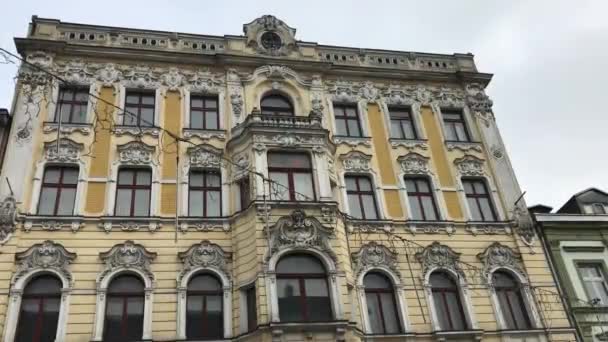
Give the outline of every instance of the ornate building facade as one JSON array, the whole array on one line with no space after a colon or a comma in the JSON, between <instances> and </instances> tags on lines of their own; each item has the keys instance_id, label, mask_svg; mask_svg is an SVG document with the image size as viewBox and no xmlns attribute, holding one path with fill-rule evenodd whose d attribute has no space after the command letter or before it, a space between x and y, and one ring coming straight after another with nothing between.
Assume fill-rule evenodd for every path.
<instances>
[{"instance_id":1,"label":"ornate building facade","mask_svg":"<svg viewBox=\"0 0 608 342\"><path fill-rule=\"evenodd\" d=\"M259 341L574 341L573 333L496 126L490 98L484 93L492 75L478 72L471 54L446 55L340 47L295 40L296 30L273 16L263 16L243 26L243 35L211 36L85 25L33 17L27 38L16 38L17 50L25 61L19 71L12 130L0 184L2 203L0 285L5 295L0 303L2 341L177 341L186 340Z\"/></svg>"}]
</instances>

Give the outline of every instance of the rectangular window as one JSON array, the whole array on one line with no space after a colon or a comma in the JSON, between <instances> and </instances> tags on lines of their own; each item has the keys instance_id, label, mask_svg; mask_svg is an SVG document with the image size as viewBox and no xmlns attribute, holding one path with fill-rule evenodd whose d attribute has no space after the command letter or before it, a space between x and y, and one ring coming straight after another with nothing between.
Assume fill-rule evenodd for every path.
<instances>
[{"instance_id":1,"label":"rectangular window","mask_svg":"<svg viewBox=\"0 0 608 342\"><path fill-rule=\"evenodd\" d=\"M473 221L496 221L497 219L496 213L486 186L485 181L478 179L463 179L462 181L464 188L467 201Z\"/></svg>"},{"instance_id":2,"label":"rectangular window","mask_svg":"<svg viewBox=\"0 0 608 342\"><path fill-rule=\"evenodd\" d=\"M449 110L442 110L443 122L444 120L445 140L450 141L469 142L470 138L463 115L461 111Z\"/></svg>"},{"instance_id":3,"label":"rectangular window","mask_svg":"<svg viewBox=\"0 0 608 342\"><path fill-rule=\"evenodd\" d=\"M249 332L254 331L257 327L258 323L257 322L257 310L256 289L254 284L243 291L246 298L246 303L247 325L247 331Z\"/></svg>"},{"instance_id":4,"label":"rectangular window","mask_svg":"<svg viewBox=\"0 0 608 342\"><path fill-rule=\"evenodd\" d=\"M426 178L418 177L406 177L405 181L409 204L411 212L411 219L416 220L423 220L434 221L439 219L439 216L432 189L430 183Z\"/></svg>"},{"instance_id":5,"label":"rectangular window","mask_svg":"<svg viewBox=\"0 0 608 342\"><path fill-rule=\"evenodd\" d=\"M273 181L270 186L270 200L295 201L314 201L315 197L314 186L311 163L308 155L300 153L274 153L268 153L268 168L269 178Z\"/></svg>"},{"instance_id":6,"label":"rectangular window","mask_svg":"<svg viewBox=\"0 0 608 342\"><path fill-rule=\"evenodd\" d=\"M608 288L603 268L601 263L597 262L598 263L579 263L577 267L589 301L595 302L599 305L603 306L608 305Z\"/></svg>"},{"instance_id":7,"label":"rectangular window","mask_svg":"<svg viewBox=\"0 0 608 342\"><path fill-rule=\"evenodd\" d=\"M119 169L117 186L115 212L115 216L149 216L151 189L151 172L146 169L130 169Z\"/></svg>"},{"instance_id":8,"label":"rectangular window","mask_svg":"<svg viewBox=\"0 0 608 342\"><path fill-rule=\"evenodd\" d=\"M79 124L86 123L86 118L89 93L88 89L82 88L60 88L55 115L54 122L58 122L61 117L61 123L70 123Z\"/></svg>"},{"instance_id":9,"label":"rectangular window","mask_svg":"<svg viewBox=\"0 0 608 342\"><path fill-rule=\"evenodd\" d=\"M194 170L190 172L189 179L189 216L210 217L217 217L221 216L221 204L222 200L221 191L221 176L219 172L210 170L198 171Z\"/></svg>"},{"instance_id":10,"label":"rectangular window","mask_svg":"<svg viewBox=\"0 0 608 342\"><path fill-rule=\"evenodd\" d=\"M398 107L391 107L389 109L391 125L391 138L400 139L417 139L416 131L410 110L408 108Z\"/></svg>"},{"instance_id":11,"label":"rectangular window","mask_svg":"<svg viewBox=\"0 0 608 342\"><path fill-rule=\"evenodd\" d=\"M346 189L347 193L350 215L359 219L369 219L373 220L378 218L377 207L372 183L368 177L364 176L345 176Z\"/></svg>"},{"instance_id":12,"label":"rectangular window","mask_svg":"<svg viewBox=\"0 0 608 342\"><path fill-rule=\"evenodd\" d=\"M356 105L352 105L334 104L334 114L335 118L336 130L335 135L341 136L358 137L363 137L361 126L357 109Z\"/></svg>"},{"instance_id":13,"label":"rectangular window","mask_svg":"<svg viewBox=\"0 0 608 342\"><path fill-rule=\"evenodd\" d=\"M249 177L245 177L237 181L238 191L238 200L239 206L240 204L239 210L244 210L249 206L251 199L250 184Z\"/></svg>"},{"instance_id":14,"label":"rectangular window","mask_svg":"<svg viewBox=\"0 0 608 342\"><path fill-rule=\"evenodd\" d=\"M132 91L128 90L126 94L125 103L125 111L123 118L122 125L129 126L135 126L150 127L154 126L155 94L151 92Z\"/></svg>"},{"instance_id":15,"label":"rectangular window","mask_svg":"<svg viewBox=\"0 0 608 342\"><path fill-rule=\"evenodd\" d=\"M64 216L69 216L73 215L78 181L78 168L64 167L47 167L44 173L39 201L37 214L41 215Z\"/></svg>"},{"instance_id":16,"label":"rectangular window","mask_svg":"<svg viewBox=\"0 0 608 342\"><path fill-rule=\"evenodd\" d=\"M218 100L217 96L208 96L192 95L190 99L190 128L195 129L218 130L219 126Z\"/></svg>"}]
</instances>

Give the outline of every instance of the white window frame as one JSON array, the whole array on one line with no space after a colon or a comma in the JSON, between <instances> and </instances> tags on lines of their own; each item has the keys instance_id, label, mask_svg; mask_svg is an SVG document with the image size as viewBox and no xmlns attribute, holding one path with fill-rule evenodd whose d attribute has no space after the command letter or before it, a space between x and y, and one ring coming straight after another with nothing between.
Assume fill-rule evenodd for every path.
<instances>
[{"instance_id":1,"label":"white window frame","mask_svg":"<svg viewBox=\"0 0 608 342\"><path fill-rule=\"evenodd\" d=\"M138 87L130 85L118 84L118 91L119 94L118 99L118 108L125 109L127 91L146 91L153 92L155 97L154 118L153 127L145 126L140 126L143 130L156 128L160 127L162 110L161 110L165 105L165 96L163 96L163 90L159 87ZM115 113L115 121L119 127L125 127L138 129L138 126L125 126L124 122L122 117L123 115L119 109Z\"/></svg>"},{"instance_id":2,"label":"white window frame","mask_svg":"<svg viewBox=\"0 0 608 342\"><path fill-rule=\"evenodd\" d=\"M496 221L485 221L488 223L505 221L506 217L505 210L502 205L497 188L491 177L486 175L488 174L473 176L462 175L458 172L456 183L456 189L461 202L465 208L464 212L466 221L471 221L473 220L470 207L466 195L463 183L462 178L482 180L485 184L496 215Z\"/></svg>"},{"instance_id":3,"label":"white window frame","mask_svg":"<svg viewBox=\"0 0 608 342\"><path fill-rule=\"evenodd\" d=\"M212 266L208 266L206 267L196 267L191 270L182 277L177 290L177 340L186 339L187 305L187 295L188 283L190 282L191 278L202 273L207 273L219 278L222 284L223 294L223 332L224 338L232 338L232 287L230 279L223 271L216 267Z\"/></svg>"},{"instance_id":4,"label":"white window frame","mask_svg":"<svg viewBox=\"0 0 608 342\"><path fill-rule=\"evenodd\" d=\"M435 174L431 172L424 174L416 174L401 172L399 175L399 180L400 192L403 203L404 203L407 214L407 219L412 221L412 211L409 202L409 198L405 181L405 177L414 178L426 178L432 191L436 207L437 207L438 215L437 221L441 221L449 218L447 207L445 201L441 187L439 185L439 181ZM433 222L432 220L427 222Z\"/></svg>"},{"instance_id":5,"label":"white window frame","mask_svg":"<svg viewBox=\"0 0 608 342\"><path fill-rule=\"evenodd\" d=\"M225 95L225 90L222 89L218 91L214 92L208 91L198 90L194 88L189 89L185 87L182 91L183 100L182 103L182 116L183 128L188 130L205 131L211 131L215 132L216 130L195 129L190 127L190 119L191 115L190 110L190 104L191 96L193 95L210 96L208 97L216 96L218 103L218 130L224 130L226 126L225 119L226 106Z\"/></svg>"},{"instance_id":6,"label":"white window frame","mask_svg":"<svg viewBox=\"0 0 608 342\"><path fill-rule=\"evenodd\" d=\"M112 280L121 275L129 274L137 277L144 282L145 287L144 292L144 308L143 327L142 340L152 340L152 325L153 303L153 280L148 277L145 273L138 269L132 267L128 268L121 266L106 274L102 279L98 279L97 284L98 284L97 291L96 309L92 341L103 341L104 330L105 326L105 320L107 293L108 287Z\"/></svg>"},{"instance_id":7,"label":"white window frame","mask_svg":"<svg viewBox=\"0 0 608 342\"><path fill-rule=\"evenodd\" d=\"M348 203L348 196L346 186L345 178L348 176L362 176L369 177L372 182L372 186L375 198L377 209L377 220L383 220L387 217L385 213L386 208L385 203L384 196L381 196L383 188L378 185L378 177L374 170L370 170L370 172L342 171L341 170L339 178L341 184L338 185L341 191L342 196L343 200L342 199L343 206L342 211L350 215L350 209Z\"/></svg>"},{"instance_id":8,"label":"white window frame","mask_svg":"<svg viewBox=\"0 0 608 342\"><path fill-rule=\"evenodd\" d=\"M363 330L367 334L373 334L371 322L369 318L367 302L364 281L365 276L371 273L379 273L387 277L390 281L393 288L394 298L397 308L397 316L402 333L406 333L410 331L411 327L408 320L408 311L404 294L404 287L399 278L391 269L385 266L379 265L378 266L370 267L361 272L357 279L357 287L359 295L359 301L361 310Z\"/></svg>"},{"instance_id":9,"label":"white window frame","mask_svg":"<svg viewBox=\"0 0 608 342\"><path fill-rule=\"evenodd\" d=\"M60 305L55 341L65 341L67 330L67 323L69 312L71 290L72 290L70 280L65 277L62 273L50 268L44 269L37 267L30 270L25 274L19 277L14 283L9 292L8 306L3 336L3 342L13 342L16 334L19 316L21 310L22 296L25 288L31 280L40 275L49 274L58 278L62 282Z\"/></svg>"},{"instance_id":10,"label":"white window frame","mask_svg":"<svg viewBox=\"0 0 608 342\"><path fill-rule=\"evenodd\" d=\"M59 93L62 86L59 81L55 81L52 86L51 93L51 99L54 99L48 103L47 108L47 114L46 123L57 124L54 120L58 103L59 103ZM94 108L97 101L89 95L87 106L85 122L77 124L61 122L61 125L72 126L76 126L86 124L90 124L93 117ZM96 83L84 82L78 82L70 84L68 87L89 88L89 93L94 95L99 96L100 87L98 87Z\"/></svg>"},{"instance_id":11,"label":"white window frame","mask_svg":"<svg viewBox=\"0 0 608 342\"><path fill-rule=\"evenodd\" d=\"M332 100L334 101L329 101L330 105L328 109L331 119L331 123L332 135L337 135L336 126L336 121L334 109L335 105L352 105L356 106L357 110L357 114L359 122L361 129L361 137L347 136L338 136L344 138L361 139L370 138L370 131L369 127L367 106L368 102L366 100L346 101Z\"/></svg>"},{"instance_id":12,"label":"white window frame","mask_svg":"<svg viewBox=\"0 0 608 342\"><path fill-rule=\"evenodd\" d=\"M276 267L281 258L293 254L309 254L316 258L322 263L325 268L327 275L326 279L328 284L330 301L332 310L333 320L343 320L343 311L341 305L339 287L337 279L337 271L333 260L328 255L313 248L286 248L274 254L268 262L268 269L266 273L267 304L269 309L270 319L272 323L280 323L280 317L278 301L278 296L276 272ZM301 322L304 324L307 322Z\"/></svg>"},{"instance_id":13,"label":"white window frame","mask_svg":"<svg viewBox=\"0 0 608 342\"><path fill-rule=\"evenodd\" d=\"M425 131L422 126L421 103L414 101L405 101L401 103L388 103L385 101L381 101L379 104L380 109L384 117L385 121L385 126L388 138L391 139L413 141L426 140L427 136ZM390 111L390 107L398 107L409 108L411 121L417 138L415 139L408 139L396 138L392 137Z\"/></svg>"}]
</instances>

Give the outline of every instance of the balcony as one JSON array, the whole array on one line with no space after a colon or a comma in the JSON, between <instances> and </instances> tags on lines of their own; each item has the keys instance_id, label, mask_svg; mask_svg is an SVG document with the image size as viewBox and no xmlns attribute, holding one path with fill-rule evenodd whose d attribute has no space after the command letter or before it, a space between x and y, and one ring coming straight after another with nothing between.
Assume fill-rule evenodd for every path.
<instances>
[{"instance_id":1,"label":"balcony","mask_svg":"<svg viewBox=\"0 0 608 342\"><path fill-rule=\"evenodd\" d=\"M313 111L307 116L270 115L266 115L262 114L258 111L254 110L250 115L248 115L244 121L233 128L231 132L233 136L238 136L247 128L277 128L300 129L323 129L322 122L322 113Z\"/></svg>"}]
</instances>

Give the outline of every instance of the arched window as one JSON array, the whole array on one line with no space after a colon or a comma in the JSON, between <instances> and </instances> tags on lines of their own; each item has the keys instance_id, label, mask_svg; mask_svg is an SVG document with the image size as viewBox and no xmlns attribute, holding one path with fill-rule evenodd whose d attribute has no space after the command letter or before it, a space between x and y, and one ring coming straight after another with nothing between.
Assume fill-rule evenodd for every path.
<instances>
[{"instance_id":1,"label":"arched window","mask_svg":"<svg viewBox=\"0 0 608 342\"><path fill-rule=\"evenodd\" d=\"M186 333L187 339L210 340L222 339L224 330L223 325L223 291L221 283L216 277L208 274L200 274L193 277L188 284L187 295L187 310Z\"/></svg>"},{"instance_id":2,"label":"arched window","mask_svg":"<svg viewBox=\"0 0 608 342\"><path fill-rule=\"evenodd\" d=\"M392 285L387 277L379 273L373 272L366 275L363 281L365 289L367 308L371 329L373 334L393 334L401 332L398 316L394 290Z\"/></svg>"},{"instance_id":3,"label":"arched window","mask_svg":"<svg viewBox=\"0 0 608 342\"><path fill-rule=\"evenodd\" d=\"M59 313L60 307L62 282L57 278L50 275L42 275L32 280L24 289L18 321L18 324L15 342L51 342L55 341L58 324Z\"/></svg>"},{"instance_id":4,"label":"arched window","mask_svg":"<svg viewBox=\"0 0 608 342\"><path fill-rule=\"evenodd\" d=\"M467 325L458 288L452 277L444 272L435 272L430 275L430 282L435 310L438 320L440 330L463 330L467 329Z\"/></svg>"},{"instance_id":5,"label":"arched window","mask_svg":"<svg viewBox=\"0 0 608 342\"><path fill-rule=\"evenodd\" d=\"M144 308L144 284L139 278L133 275L121 275L111 281L107 291L107 298L105 316L104 341L126 341L141 340L143 332Z\"/></svg>"},{"instance_id":6,"label":"arched window","mask_svg":"<svg viewBox=\"0 0 608 342\"><path fill-rule=\"evenodd\" d=\"M511 274L503 271L497 271L492 274L492 281L498 299L499 309L502 314L506 329L526 330L531 328L531 321L529 318L521 291L520 285Z\"/></svg>"},{"instance_id":7,"label":"arched window","mask_svg":"<svg viewBox=\"0 0 608 342\"><path fill-rule=\"evenodd\" d=\"M262 115L288 115L293 116L294 112L293 107L290 101L285 97L281 95L275 94L270 94L263 97L260 103L261 111Z\"/></svg>"},{"instance_id":8,"label":"arched window","mask_svg":"<svg viewBox=\"0 0 608 342\"><path fill-rule=\"evenodd\" d=\"M38 215L65 216L73 216L78 182L78 176L79 170L75 167L58 167L54 166L45 168L41 189L40 196L38 203Z\"/></svg>"},{"instance_id":9,"label":"arched window","mask_svg":"<svg viewBox=\"0 0 608 342\"><path fill-rule=\"evenodd\" d=\"M299 254L294 254L282 258L278 263L276 268L277 288L280 320L283 322L301 322L330 321L332 318L332 313L328 287L326 270L318 259L309 255Z\"/></svg>"}]
</instances>

